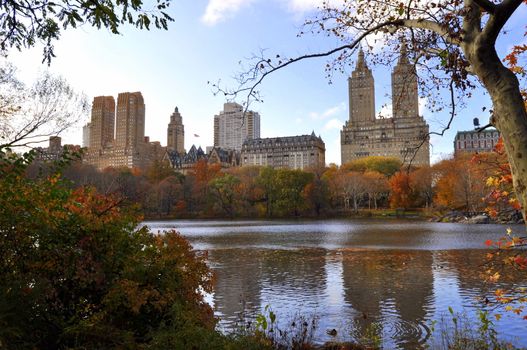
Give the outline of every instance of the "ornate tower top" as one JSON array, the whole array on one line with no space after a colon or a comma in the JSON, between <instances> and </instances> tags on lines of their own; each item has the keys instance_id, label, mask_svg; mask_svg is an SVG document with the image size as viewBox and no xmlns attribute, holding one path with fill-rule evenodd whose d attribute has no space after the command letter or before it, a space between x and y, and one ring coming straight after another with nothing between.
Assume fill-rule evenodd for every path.
<instances>
[{"instance_id":1,"label":"ornate tower top","mask_svg":"<svg viewBox=\"0 0 527 350\"><path fill-rule=\"evenodd\" d=\"M403 37L401 40L400 49L400 53L399 57L398 64L409 64L406 41Z\"/></svg>"},{"instance_id":2,"label":"ornate tower top","mask_svg":"<svg viewBox=\"0 0 527 350\"><path fill-rule=\"evenodd\" d=\"M175 151L179 153L185 153L184 146L184 126L182 122L182 117L179 111L177 105L174 111L170 118L170 122L167 129L167 149Z\"/></svg>"},{"instance_id":3,"label":"ornate tower top","mask_svg":"<svg viewBox=\"0 0 527 350\"><path fill-rule=\"evenodd\" d=\"M363 49L359 47L356 66L348 80L349 108L349 122L351 123L369 121L375 121L375 104L374 81L372 72L367 66Z\"/></svg>"},{"instance_id":4,"label":"ornate tower top","mask_svg":"<svg viewBox=\"0 0 527 350\"><path fill-rule=\"evenodd\" d=\"M365 61L364 51L363 50L361 45L359 48L358 57L358 59L356 69L361 69L368 68Z\"/></svg>"},{"instance_id":5,"label":"ornate tower top","mask_svg":"<svg viewBox=\"0 0 527 350\"><path fill-rule=\"evenodd\" d=\"M403 118L418 117L419 113L418 106L418 84L415 66L409 62L406 41L402 38L400 46L400 54L398 62L392 72L392 111L394 118Z\"/></svg>"}]
</instances>

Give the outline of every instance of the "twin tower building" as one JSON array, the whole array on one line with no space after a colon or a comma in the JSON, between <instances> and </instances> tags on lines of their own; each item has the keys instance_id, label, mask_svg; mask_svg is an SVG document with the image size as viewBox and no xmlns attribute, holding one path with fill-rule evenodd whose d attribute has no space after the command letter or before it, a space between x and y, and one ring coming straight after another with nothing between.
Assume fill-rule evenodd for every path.
<instances>
[{"instance_id":1,"label":"twin tower building","mask_svg":"<svg viewBox=\"0 0 527 350\"><path fill-rule=\"evenodd\" d=\"M360 49L356 66L348 80L349 100L349 119L345 124L341 132L341 158L342 164L360 158L368 156L383 156L399 158L403 164L421 166L430 164L429 145L429 127L423 117L419 115L418 84L415 66L409 62L405 44L402 43L398 61L391 74L392 98L392 117L381 116L376 119L375 112L375 94L374 79L371 71L366 64L363 51Z\"/></svg>"}]
</instances>

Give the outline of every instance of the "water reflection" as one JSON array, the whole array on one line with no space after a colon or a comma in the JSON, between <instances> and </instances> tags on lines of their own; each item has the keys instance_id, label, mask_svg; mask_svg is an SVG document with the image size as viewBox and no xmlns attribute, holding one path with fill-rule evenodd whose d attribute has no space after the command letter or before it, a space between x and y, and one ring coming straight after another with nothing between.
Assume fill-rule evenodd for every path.
<instances>
[{"instance_id":1,"label":"water reflection","mask_svg":"<svg viewBox=\"0 0 527 350\"><path fill-rule=\"evenodd\" d=\"M459 312L465 310L470 320L477 320L477 310L487 307L482 301L489 289L479 276L486 251L482 250L484 240L497 238L505 231L503 226L418 223L412 222L366 222L332 221L327 223L319 222L209 222L206 226L202 222L148 223L153 229L164 229L176 226L196 248L209 250L209 259L217 278L213 302L223 328L229 329L238 322L242 313L247 316L256 315L267 305L271 305L283 325L297 313L308 316L315 315L320 320L315 340L322 342L333 339L325 330L338 329L338 340L348 340L361 333L373 322L381 323L384 348L421 349L440 335L431 333L430 326L433 321L447 317L448 306ZM505 315L496 325L499 334L521 346L527 346L527 339L511 339L515 335L527 333L527 324L512 315ZM503 281L505 287L520 283L525 285L525 276Z\"/></svg>"},{"instance_id":2,"label":"water reflection","mask_svg":"<svg viewBox=\"0 0 527 350\"><path fill-rule=\"evenodd\" d=\"M363 333L364 327L374 322L378 322L384 325L389 325L390 329L384 329L384 333L388 335L397 344L404 347L408 345L415 346L416 342L422 343L426 341L429 335L425 317L432 306L433 297L432 253L427 251L346 251L343 260L343 281L345 288L345 301L360 313L355 319L356 323L360 328L358 333Z\"/></svg>"}]
</instances>

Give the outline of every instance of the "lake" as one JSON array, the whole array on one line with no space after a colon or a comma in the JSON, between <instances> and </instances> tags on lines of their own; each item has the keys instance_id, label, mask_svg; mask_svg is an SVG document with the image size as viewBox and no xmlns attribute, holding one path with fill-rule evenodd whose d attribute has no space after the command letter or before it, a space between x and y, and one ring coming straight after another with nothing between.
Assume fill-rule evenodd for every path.
<instances>
[{"instance_id":1,"label":"lake","mask_svg":"<svg viewBox=\"0 0 527 350\"><path fill-rule=\"evenodd\" d=\"M396 220L369 220L283 221L154 221L144 222L154 231L176 229L189 240L195 249L208 251L209 262L216 275L215 292L209 297L220 320L220 327L226 331L232 330L241 319L254 317L269 304L283 327L300 314L310 319L316 318L318 326L314 335L317 343L333 340L345 341L356 338L373 322L381 324L380 332L385 349L414 349L439 342L440 332L452 317L448 312L448 308L464 313L469 323L477 320L477 311L488 307L482 301L495 286L487 286L479 276L487 251L484 242L504 236L507 225L474 225ZM498 322L492 317L501 339L507 340L518 346L527 347L527 322L512 314L506 312ZM527 285L527 278L500 282L504 288L513 285ZM523 233L525 229L523 225L512 225L513 232ZM329 335L328 330L337 329L337 335Z\"/></svg>"}]
</instances>

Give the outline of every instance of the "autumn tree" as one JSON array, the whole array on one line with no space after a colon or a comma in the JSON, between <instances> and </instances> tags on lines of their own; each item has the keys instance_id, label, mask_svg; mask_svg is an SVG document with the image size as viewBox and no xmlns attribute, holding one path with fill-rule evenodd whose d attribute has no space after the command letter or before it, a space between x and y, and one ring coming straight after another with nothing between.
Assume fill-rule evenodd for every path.
<instances>
[{"instance_id":1,"label":"autumn tree","mask_svg":"<svg viewBox=\"0 0 527 350\"><path fill-rule=\"evenodd\" d=\"M356 214L358 211L360 201L367 192L367 181L363 174L358 172L353 171L351 172L343 172L341 179L342 183L342 191L344 196L345 204L346 208L349 208L352 203L353 206L353 210Z\"/></svg>"},{"instance_id":2,"label":"autumn tree","mask_svg":"<svg viewBox=\"0 0 527 350\"><path fill-rule=\"evenodd\" d=\"M363 173L367 171L371 171L376 172L382 174L387 177L390 177L400 169L402 165L401 161L397 158L380 156L369 156L350 161L342 165L342 169L349 171L355 171Z\"/></svg>"},{"instance_id":3,"label":"autumn tree","mask_svg":"<svg viewBox=\"0 0 527 350\"><path fill-rule=\"evenodd\" d=\"M485 178L487 192L485 198L486 209L490 216L494 218L503 213L520 210L521 206L516 197L512 184L512 179L511 170L504 149L502 140L500 139L492 152L474 155L473 162L477 163L479 167L483 169Z\"/></svg>"},{"instance_id":4,"label":"autumn tree","mask_svg":"<svg viewBox=\"0 0 527 350\"><path fill-rule=\"evenodd\" d=\"M389 181L390 191L390 208L402 208L406 209L410 208L414 205L415 195L414 189L413 189L410 176L406 171L400 171L395 174L391 177Z\"/></svg>"},{"instance_id":5,"label":"autumn tree","mask_svg":"<svg viewBox=\"0 0 527 350\"><path fill-rule=\"evenodd\" d=\"M470 97L474 88L483 87L493 101L491 123L501 132L511 168L514 187L522 207L527 208L527 113L518 78L521 73L505 66L495 50L498 39L506 40L504 27L520 6L525 6L524 0L503 0L427 1L423 0L393 1L344 0L336 2L324 1L317 15L307 20L301 34L314 33L337 38L343 44L330 50L291 57L284 55L260 56L255 58L249 74L241 74L239 81L240 85L232 90L219 89L231 96L242 94L250 99L259 99L258 87L268 75L303 60L324 57L335 58L326 65L329 76L335 71L343 71L350 62L359 43L364 42L365 49L376 42L382 44L383 52L379 54L369 51L372 63L390 63L403 45L407 47L412 62L419 67L421 93L426 95L434 102L439 101L443 89L447 89L449 98L435 108L448 107L452 119L457 113L459 99Z\"/></svg>"},{"instance_id":6,"label":"autumn tree","mask_svg":"<svg viewBox=\"0 0 527 350\"><path fill-rule=\"evenodd\" d=\"M121 205L118 198L101 195L91 188L70 189L58 172L34 179L27 178L24 173L32 158L31 153L24 156L9 155L0 148L0 256L0 344L13 348L25 349L108 348L146 348L162 341L169 348L193 348L197 338L201 343L203 336L189 336L198 333L213 334L215 324L212 309L203 299L202 291L212 292L212 277L203 255L194 252L188 242L175 231L156 236L140 225L140 217L133 209Z\"/></svg>"},{"instance_id":7,"label":"autumn tree","mask_svg":"<svg viewBox=\"0 0 527 350\"><path fill-rule=\"evenodd\" d=\"M432 204L434 195L433 186L433 181L434 173L433 169L429 166L423 166L417 169L416 169L410 173L411 183L413 183L417 197L417 206L423 206L428 209Z\"/></svg>"},{"instance_id":8,"label":"autumn tree","mask_svg":"<svg viewBox=\"0 0 527 350\"><path fill-rule=\"evenodd\" d=\"M389 190L388 179L382 174L376 171L366 171L363 175L365 183L365 189L368 195L368 207L370 210L373 201L373 208L378 210L378 201L384 197L388 198Z\"/></svg>"},{"instance_id":9,"label":"autumn tree","mask_svg":"<svg viewBox=\"0 0 527 350\"><path fill-rule=\"evenodd\" d=\"M468 213L481 212L484 208L483 198L485 197L485 175L475 162L471 162L471 155L465 155L461 154L452 159L444 160L434 166L434 169L437 175L437 180L435 186L435 197L434 202L439 206L446 208L458 210L463 210Z\"/></svg>"},{"instance_id":10,"label":"autumn tree","mask_svg":"<svg viewBox=\"0 0 527 350\"><path fill-rule=\"evenodd\" d=\"M240 182L237 188L238 203L239 207L238 209L241 214L248 217L257 215L255 208L257 204L263 201L263 192L257 183L258 176L260 172L260 167L254 166L245 166L241 167L235 167L227 170L226 172L237 178Z\"/></svg>"},{"instance_id":11,"label":"autumn tree","mask_svg":"<svg viewBox=\"0 0 527 350\"><path fill-rule=\"evenodd\" d=\"M325 169L321 167L310 170L313 175L313 180L307 184L303 191L302 195L307 204L316 216L320 216L327 207L329 198L329 189L328 184L324 176Z\"/></svg>"},{"instance_id":12,"label":"autumn tree","mask_svg":"<svg viewBox=\"0 0 527 350\"><path fill-rule=\"evenodd\" d=\"M325 182L327 184L329 201L329 205L332 209L336 209L340 205L342 204L343 200L341 199L342 195L340 180L340 172L338 167L334 164L332 164L323 172L322 178Z\"/></svg>"},{"instance_id":13,"label":"autumn tree","mask_svg":"<svg viewBox=\"0 0 527 350\"><path fill-rule=\"evenodd\" d=\"M203 211L208 203L209 191L209 183L217 176L219 176L221 169L221 165L217 163L213 164L209 164L205 158L197 162L192 168L187 177L191 182L191 193L188 194L193 198L194 206L194 210Z\"/></svg>"}]
</instances>

